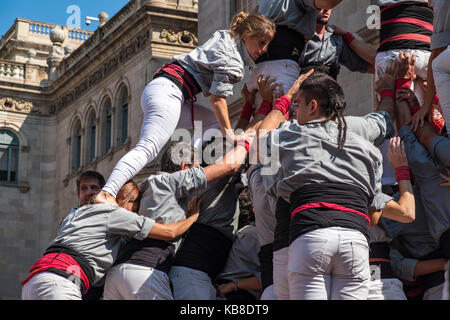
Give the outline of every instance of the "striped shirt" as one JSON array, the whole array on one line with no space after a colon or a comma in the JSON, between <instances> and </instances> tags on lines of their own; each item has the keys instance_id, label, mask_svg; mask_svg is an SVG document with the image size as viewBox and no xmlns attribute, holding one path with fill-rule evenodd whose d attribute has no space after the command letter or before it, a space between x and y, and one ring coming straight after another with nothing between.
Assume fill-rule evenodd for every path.
<instances>
[{"instance_id":1,"label":"striped shirt","mask_svg":"<svg viewBox=\"0 0 450 320\"><path fill-rule=\"evenodd\" d=\"M433 30L433 9L427 6L427 1L373 1L371 2L380 5L381 9L380 45L378 51L380 52L397 49L413 49L430 51L430 41Z\"/></svg>"}]
</instances>

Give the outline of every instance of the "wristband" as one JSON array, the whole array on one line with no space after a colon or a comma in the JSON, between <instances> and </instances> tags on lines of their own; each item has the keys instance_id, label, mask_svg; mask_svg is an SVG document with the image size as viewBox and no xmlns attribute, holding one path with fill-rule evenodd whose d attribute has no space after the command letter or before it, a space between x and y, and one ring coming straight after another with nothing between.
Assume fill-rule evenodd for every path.
<instances>
[{"instance_id":1,"label":"wristband","mask_svg":"<svg viewBox=\"0 0 450 320\"><path fill-rule=\"evenodd\" d=\"M411 80L409 79L401 78L396 80L396 91L400 89L405 86L409 88L411 87Z\"/></svg>"},{"instance_id":2,"label":"wristband","mask_svg":"<svg viewBox=\"0 0 450 320\"><path fill-rule=\"evenodd\" d=\"M385 97L392 97L390 98L395 99L395 94L393 90L383 90L382 92L381 90L380 96L381 100Z\"/></svg>"},{"instance_id":3,"label":"wristband","mask_svg":"<svg viewBox=\"0 0 450 320\"><path fill-rule=\"evenodd\" d=\"M440 135L441 131L445 124L445 121L443 117L441 116L439 117L433 117L433 121L432 125L435 130L436 134Z\"/></svg>"},{"instance_id":4,"label":"wristband","mask_svg":"<svg viewBox=\"0 0 450 320\"><path fill-rule=\"evenodd\" d=\"M351 45L349 44L356 38L351 34L353 33L348 32L346 33L342 36L344 41L347 45Z\"/></svg>"},{"instance_id":5,"label":"wristband","mask_svg":"<svg viewBox=\"0 0 450 320\"><path fill-rule=\"evenodd\" d=\"M437 93L436 94L432 103L434 105L439 103L439 99Z\"/></svg>"},{"instance_id":6,"label":"wristband","mask_svg":"<svg viewBox=\"0 0 450 320\"><path fill-rule=\"evenodd\" d=\"M267 116L270 112L272 109L272 103L269 101L263 101L261 104L259 109L257 113L261 114L265 116Z\"/></svg>"},{"instance_id":7,"label":"wristband","mask_svg":"<svg viewBox=\"0 0 450 320\"><path fill-rule=\"evenodd\" d=\"M246 149L247 153L250 153L250 145L248 141L245 140L241 140L237 142L237 146L242 146Z\"/></svg>"},{"instance_id":8,"label":"wristband","mask_svg":"<svg viewBox=\"0 0 450 320\"><path fill-rule=\"evenodd\" d=\"M252 104L248 103L245 103L243 107L240 116L240 118L244 119L248 121L250 120L253 112L253 108Z\"/></svg>"},{"instance_id":9,"label":"wristband","mask_svg":"<svg viewBox=\"0 0 450 320\"><path fill-rule=\"evenodd\" d=\"M289 110L291 103L291 99L290 99L286 96L282 96L281 98L277 99L276 98L275 104L272 109L276 109L282 112L283 114L283 115L289 112Z\"/></svg>"},{"instance_id":10,"label":"wristband","mask_svg":"<svg viewBox=\"0 0 450 320\"><path fill-rule=\"evenodd\" d=\"M408 166L401 166L396 168L395 169L396 177L397 181L404 180L411 180L410 177L410 167Z\"/></svg>"}]
</instances>

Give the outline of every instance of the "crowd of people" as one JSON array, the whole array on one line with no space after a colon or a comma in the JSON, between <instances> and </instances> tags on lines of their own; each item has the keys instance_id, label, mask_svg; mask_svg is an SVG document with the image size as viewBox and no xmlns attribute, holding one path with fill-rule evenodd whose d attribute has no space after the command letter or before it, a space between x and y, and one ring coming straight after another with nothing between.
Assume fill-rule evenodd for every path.
<instances>
[{"instance_id":1,"label":"crowd of people","mask_svg":"<svg viewBox=\"0 0 450 320\"><path fill-rule=\"evenodd\" d=\"M137 145L118 162L106 181L100 173L93 171L84 172L77 181L79 205L61 221L56 237L30 270L30 274L23 282L22 299L105 300L426 300L449 300L450 232L450 142L448 132L450 113L450 2L443 0L371 0L381 11L380 47L374 48L343 29L328 24L332 11L342 0L262 0L253 13L239 12L231 22L229 30L217 30L209 40L188 54L179 55L158 70L142 94L143 125ZM346 116L346 100L338 79L341 64L351 71L375 74L376 110L362 117ZM226 98L233 95L233 85L243 80L247 68L250 72L242 92L244 103L239 120L231 126ZM177 128L194 129L199 120L203 129L217 128L219 134L206 141L196 136L189 143L168 141ZM162 152L161 171L138 183L133 180L134 176ZM211 110L194 102L200 92L211 97Z\"/></svg>"}]
</instances>

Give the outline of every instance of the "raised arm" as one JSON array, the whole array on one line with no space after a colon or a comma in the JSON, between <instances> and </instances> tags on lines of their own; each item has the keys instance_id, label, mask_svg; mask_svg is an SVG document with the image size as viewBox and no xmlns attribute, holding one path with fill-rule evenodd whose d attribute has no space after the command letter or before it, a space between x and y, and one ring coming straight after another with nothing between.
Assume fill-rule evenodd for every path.
<instances>
[{"instance_id":1,"label":"raised arm","mask_svg":"<svg viewBox=\"0 0 450 320\"><path fill-rule=\"evenodd\" d=\"M223 134L232 141L237 141L237 137L233 133L231 125L229 118L228 109L227 103L225 98L212 94L210 99L213 110L216 118L221 129Z\"/></svg>"},{"instance_id":2,"label":"raised arm","mask_svg":"<svg viewBox=\"0 0 450 320\"><path fill-rule=\"evenodd\" d=\"M298 79L294 83L287 93L279 99L277 99L275 104L273 108L261 124L258 131L258 138L260 138L267 133L274 129L278 127L280 123L286 120L285 115L289 110L290 105L292 100L299 90L301 85L314 71L312 68L310 71L304 74L300 75Z\"/></svg>"},{"instance_id":3,"label":"raised arm","mask_svg":"<svg viewBox=\"0 0 450 320\"><path fill-rule=\"evenodd\" d=\"M369 67L369 71L367 72L374 70L375 61L377 53L376 49L367 43L356 38L350 33L337 26L333 26L333 33L338 35L342 35L344 41L347 46L354 51L357 55L368 63L372 68ZM370 72L373 73L375 72Z\"/></svg>"},{"instance_id":4,"label":"raised arm","mask_svg":"<svg viewBox=\"0 0 450 320\"><path fill-rule=\"evenodd\" d=\"M254 130L247 130L243 135L243 140L239 141L236 147L225 155L222 160L215 164L210 165L204 168L204 170L206 177L207 183L221 178L227 176L236 172L245 161L246 157L250 150L250 146L252 145L255 134Z\"/></svg>"},{"instance_id":5,"label":"raised arm","mask_svg":"<svg viewBox=\"0 0 450 320\"><path fill-rule=\"evenodd\" d=\"M378 76L378 80L375 85L375 90L380 96L380 102L377 108L377 112L382 110L388 112L390 117L391 121L394 121L396 113L395 110L395 61L390 60L387 65L386 70L383 74L379 73Z\"/></svg>"},{"instance_id":6,"label":"raised arm","mask_svg":"<svg viewBox=\"0 0 450 320\"><path fill-rule=\"evenodd\" d=\"M390 140L390 144L387 156L389 161L396 170L397 179L400 191L400 197L398 201L391 200L386 205L382 212L383 216L390 219L405 223L411 222L415 220L415 203L413 191L410 179L409 169L404 144L398 136Z\"/></svg>"},{"instance_id":7,"label":"raised arm","mask_svg":"<svg viewBox=\"0 0 450 320\"><path fill-rule=\"evenodd\" d=\"M422 127L427 116L431 115L431 110L434 98L435 98L436 92L432 67L433 60L443 52L447 48L443 47L444 48L440 48L432 50L430 56L428 64L427 77L427 88L425 94L425 99L424 104L420 110L416 113L414 115L411 119L409 123L411 127L410 128L410 132L416 132L417 128Z\"/></svg>"}]
</instances>

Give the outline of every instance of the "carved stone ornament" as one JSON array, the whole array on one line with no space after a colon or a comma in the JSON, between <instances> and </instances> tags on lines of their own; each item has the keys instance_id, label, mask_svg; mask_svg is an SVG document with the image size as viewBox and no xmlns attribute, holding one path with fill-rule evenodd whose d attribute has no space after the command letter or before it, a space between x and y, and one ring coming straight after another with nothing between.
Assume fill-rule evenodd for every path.
<instances>
[{"instance_id":1,"label":"carved stone ornament","mask_svg":"<svg viewBox=\"0 0 450 320\"><path fill-rule=\"evenodd\" d=\"M198 38L192 33L186 30L178 32L177 33L171 30L166 29L162 29L161 33L160 34L160 38L164 41L172 43L176 43L184 45L188 45L197 46L198 44Z\"/></svg>"},{"instance_id":2,"label":"carved stone ornament","mask_svg":"<svg viewBox=\"0 0 450 320\"><path fill-rule=\"evenodd\" d=\"M38 113L40 112L39 108L35 106L30 102L22 101L24 100L17 101L11 98L2 98L4 99L0 99L0 110L11 111L23 113Z\"/></svg>"}]
</instances>

